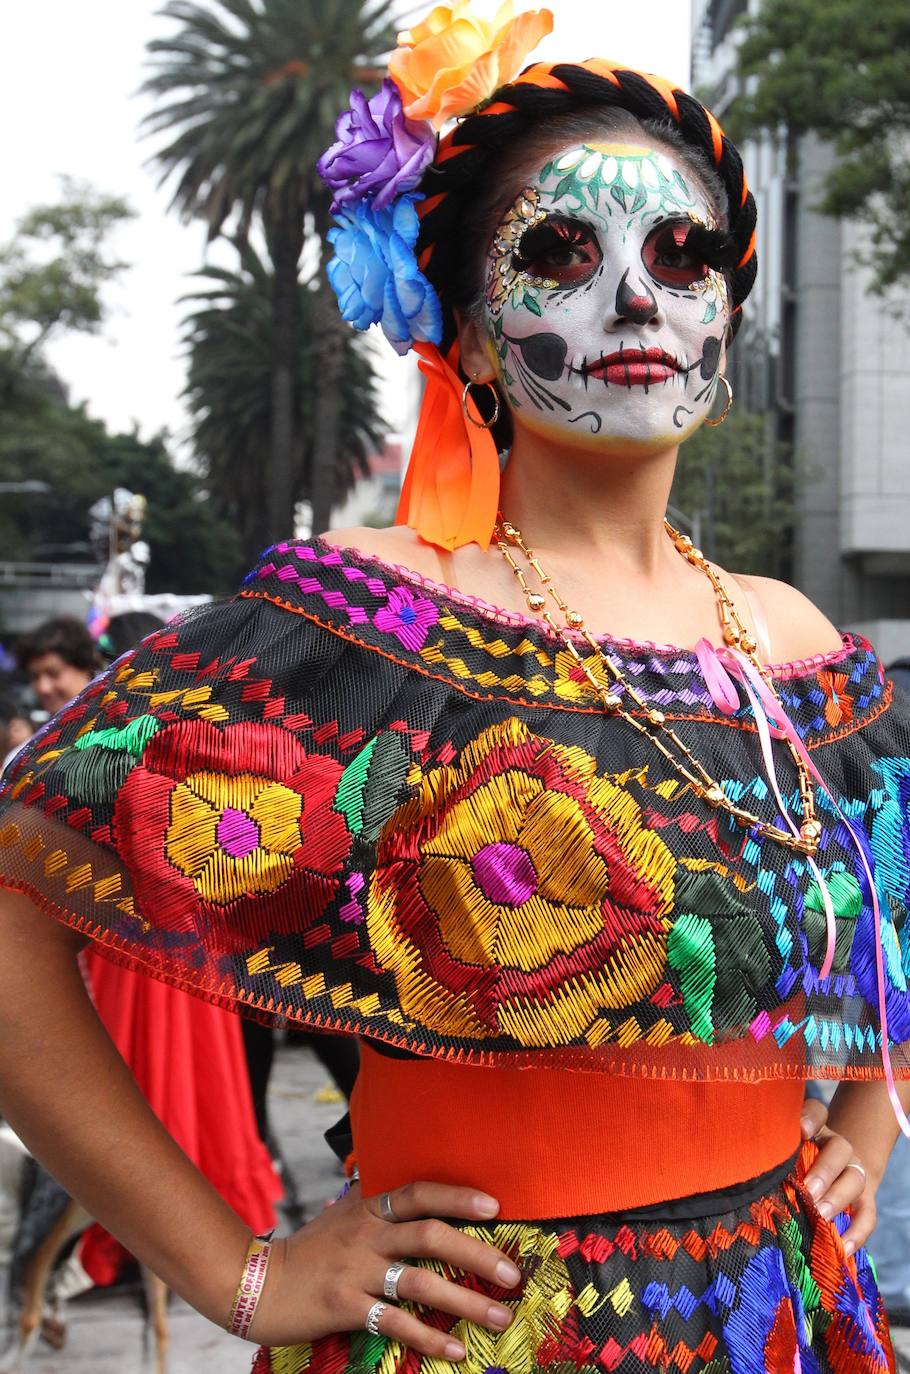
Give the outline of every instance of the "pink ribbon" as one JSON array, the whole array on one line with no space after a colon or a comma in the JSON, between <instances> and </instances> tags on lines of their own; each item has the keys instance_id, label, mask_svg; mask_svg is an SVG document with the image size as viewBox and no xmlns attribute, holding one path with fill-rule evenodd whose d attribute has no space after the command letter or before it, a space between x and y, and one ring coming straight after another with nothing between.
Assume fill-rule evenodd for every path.
<instances>
[{"instance_id":1,"label":"pink ribbon","mask_svg":"<svg viewBox=\"0 0 910 1374\"><path fill-rule=\"evenodd\" d=\"M800 832L786 805L778 783L771 741L785 739L827 795L856 847L869 887L873 910L876 971L883 1071L889 1098L902 1132L910 1138L910 1123L897 1094L888 1041L885 975L881 928L881 915L875 879L865 846L818 771L803 741L756 666L738 649L731 647L716 648L704 637L694 648L707 686L718 709L725 715L732 715L741 705L735 683L742 687L754 714L766 774L784 821L794 836L799 839ZM829 888L813 858L806 855L806 861L818 885L825 911L827 939L825 956L820 972L821 979L829 976L834 957L836 934L835 914Z\"/></svg>"}]
</instances>

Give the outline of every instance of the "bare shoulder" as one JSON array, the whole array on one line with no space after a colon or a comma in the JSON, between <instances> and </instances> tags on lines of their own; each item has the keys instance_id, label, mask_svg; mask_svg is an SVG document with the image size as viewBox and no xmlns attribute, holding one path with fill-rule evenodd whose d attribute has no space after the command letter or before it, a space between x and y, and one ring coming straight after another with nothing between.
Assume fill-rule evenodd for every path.
<instances>
[{"instance_id":1,"label":"bare shoulder","mask_svg":"<svg viewBox=\"0 0 910 1374\"><path fill-rule=\"evenodd\" d=\"M826 616L801 592L787 583L770 578L737 573L736 579L760 605L766 618L770 637L772 658L775 662L786 663L833 652L841 648L842 640L840 633Z\"/></svg>"},{"instance_id":2,"label":"bare shoulder","mask_svg":"<svg viewBox=\"0 0 910 1374\"><path fill-rule=\"evenodd\" d=\"M321 536L323 541L336 547L355 549L371 555L391 564L399 565L431 578L440 579L441 568L439 551L419 538L415 531L405 526L393 526L384 528L356 527L329 530Z\"/></svg>"}]
</instances>

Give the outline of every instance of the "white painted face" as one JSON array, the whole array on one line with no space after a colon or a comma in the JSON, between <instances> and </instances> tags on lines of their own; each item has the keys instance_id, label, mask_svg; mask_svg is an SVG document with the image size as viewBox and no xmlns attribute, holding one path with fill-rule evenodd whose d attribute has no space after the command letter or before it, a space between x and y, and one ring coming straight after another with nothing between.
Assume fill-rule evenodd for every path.
<instances>
[{"instance_id":1,"label":"white painted face","mask_svg":"<svg viewBox=\"0 0 910 1374\"><path fill-rule=\"evenodd\" d=\"M584 143L556 153L525 186L499 224L488 254L486 316L497 372L516 424L565 442L658 450L680 443L709 413L717 390L729 312L725 279L685 243L690 232L705 256L721 238L711 204L685 164L670 149L614 143Z\"/></svg>"}]
</instances>

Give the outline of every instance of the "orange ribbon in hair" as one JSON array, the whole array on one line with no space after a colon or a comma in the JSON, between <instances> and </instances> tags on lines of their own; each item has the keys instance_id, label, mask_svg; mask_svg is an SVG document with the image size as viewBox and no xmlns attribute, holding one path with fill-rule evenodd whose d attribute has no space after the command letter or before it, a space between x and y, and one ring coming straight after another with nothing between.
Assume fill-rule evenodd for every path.
<instances>
[{"instance_id":1,"label":"orange ribbon in hair","mask_svg":"<svg viewBox=\"0 0 910 1374\"><path fill-rule=\"evenodd\" d=\"M445 359L435 345L421 342L414 345L426 383L417 430L400 497L396 520L414 529L423 540L450 551L473 542L487 550L491 540L499 502L500 470L496 445L470 394L466 400L470 421L462 404L463 384L458 374L459 345L456 339Z\"/></svg>"}]
</instances>

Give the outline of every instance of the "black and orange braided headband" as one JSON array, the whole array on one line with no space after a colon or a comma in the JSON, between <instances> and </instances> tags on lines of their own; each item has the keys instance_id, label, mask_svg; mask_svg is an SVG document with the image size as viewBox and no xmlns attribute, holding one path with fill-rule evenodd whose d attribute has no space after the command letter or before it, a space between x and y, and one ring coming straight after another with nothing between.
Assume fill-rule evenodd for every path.
<instances>
[{"instance_id":1,"label":"black and orange braided headband","mask_svg":"<svg viewBox=\"0 0 910 1374\"><path fill-rule=\"evenodd\" d=\"M462 245L459 202L471 189L490 152L506 147L524 132L559 113L580 113L602 107L625 110L640 119L669 122L687 144L701 152L715 169L726 191L729 205L729 229L739 254L729 276L731 295L731 338L742 321L742 304L754 284L757 267L755 247L756 205L748 187L740 155L711 113L696 98L656 76L623 68L596 58L578 64L534 63L514 81L500 88L486 107L465 119L443 139L420 187L427 197L419 207L421 226L417 247L419 266L440 293L444 314L443 353L455 337L455 321L446 299L445 283L453 279Z\"/></svg>"}]
</instances>

